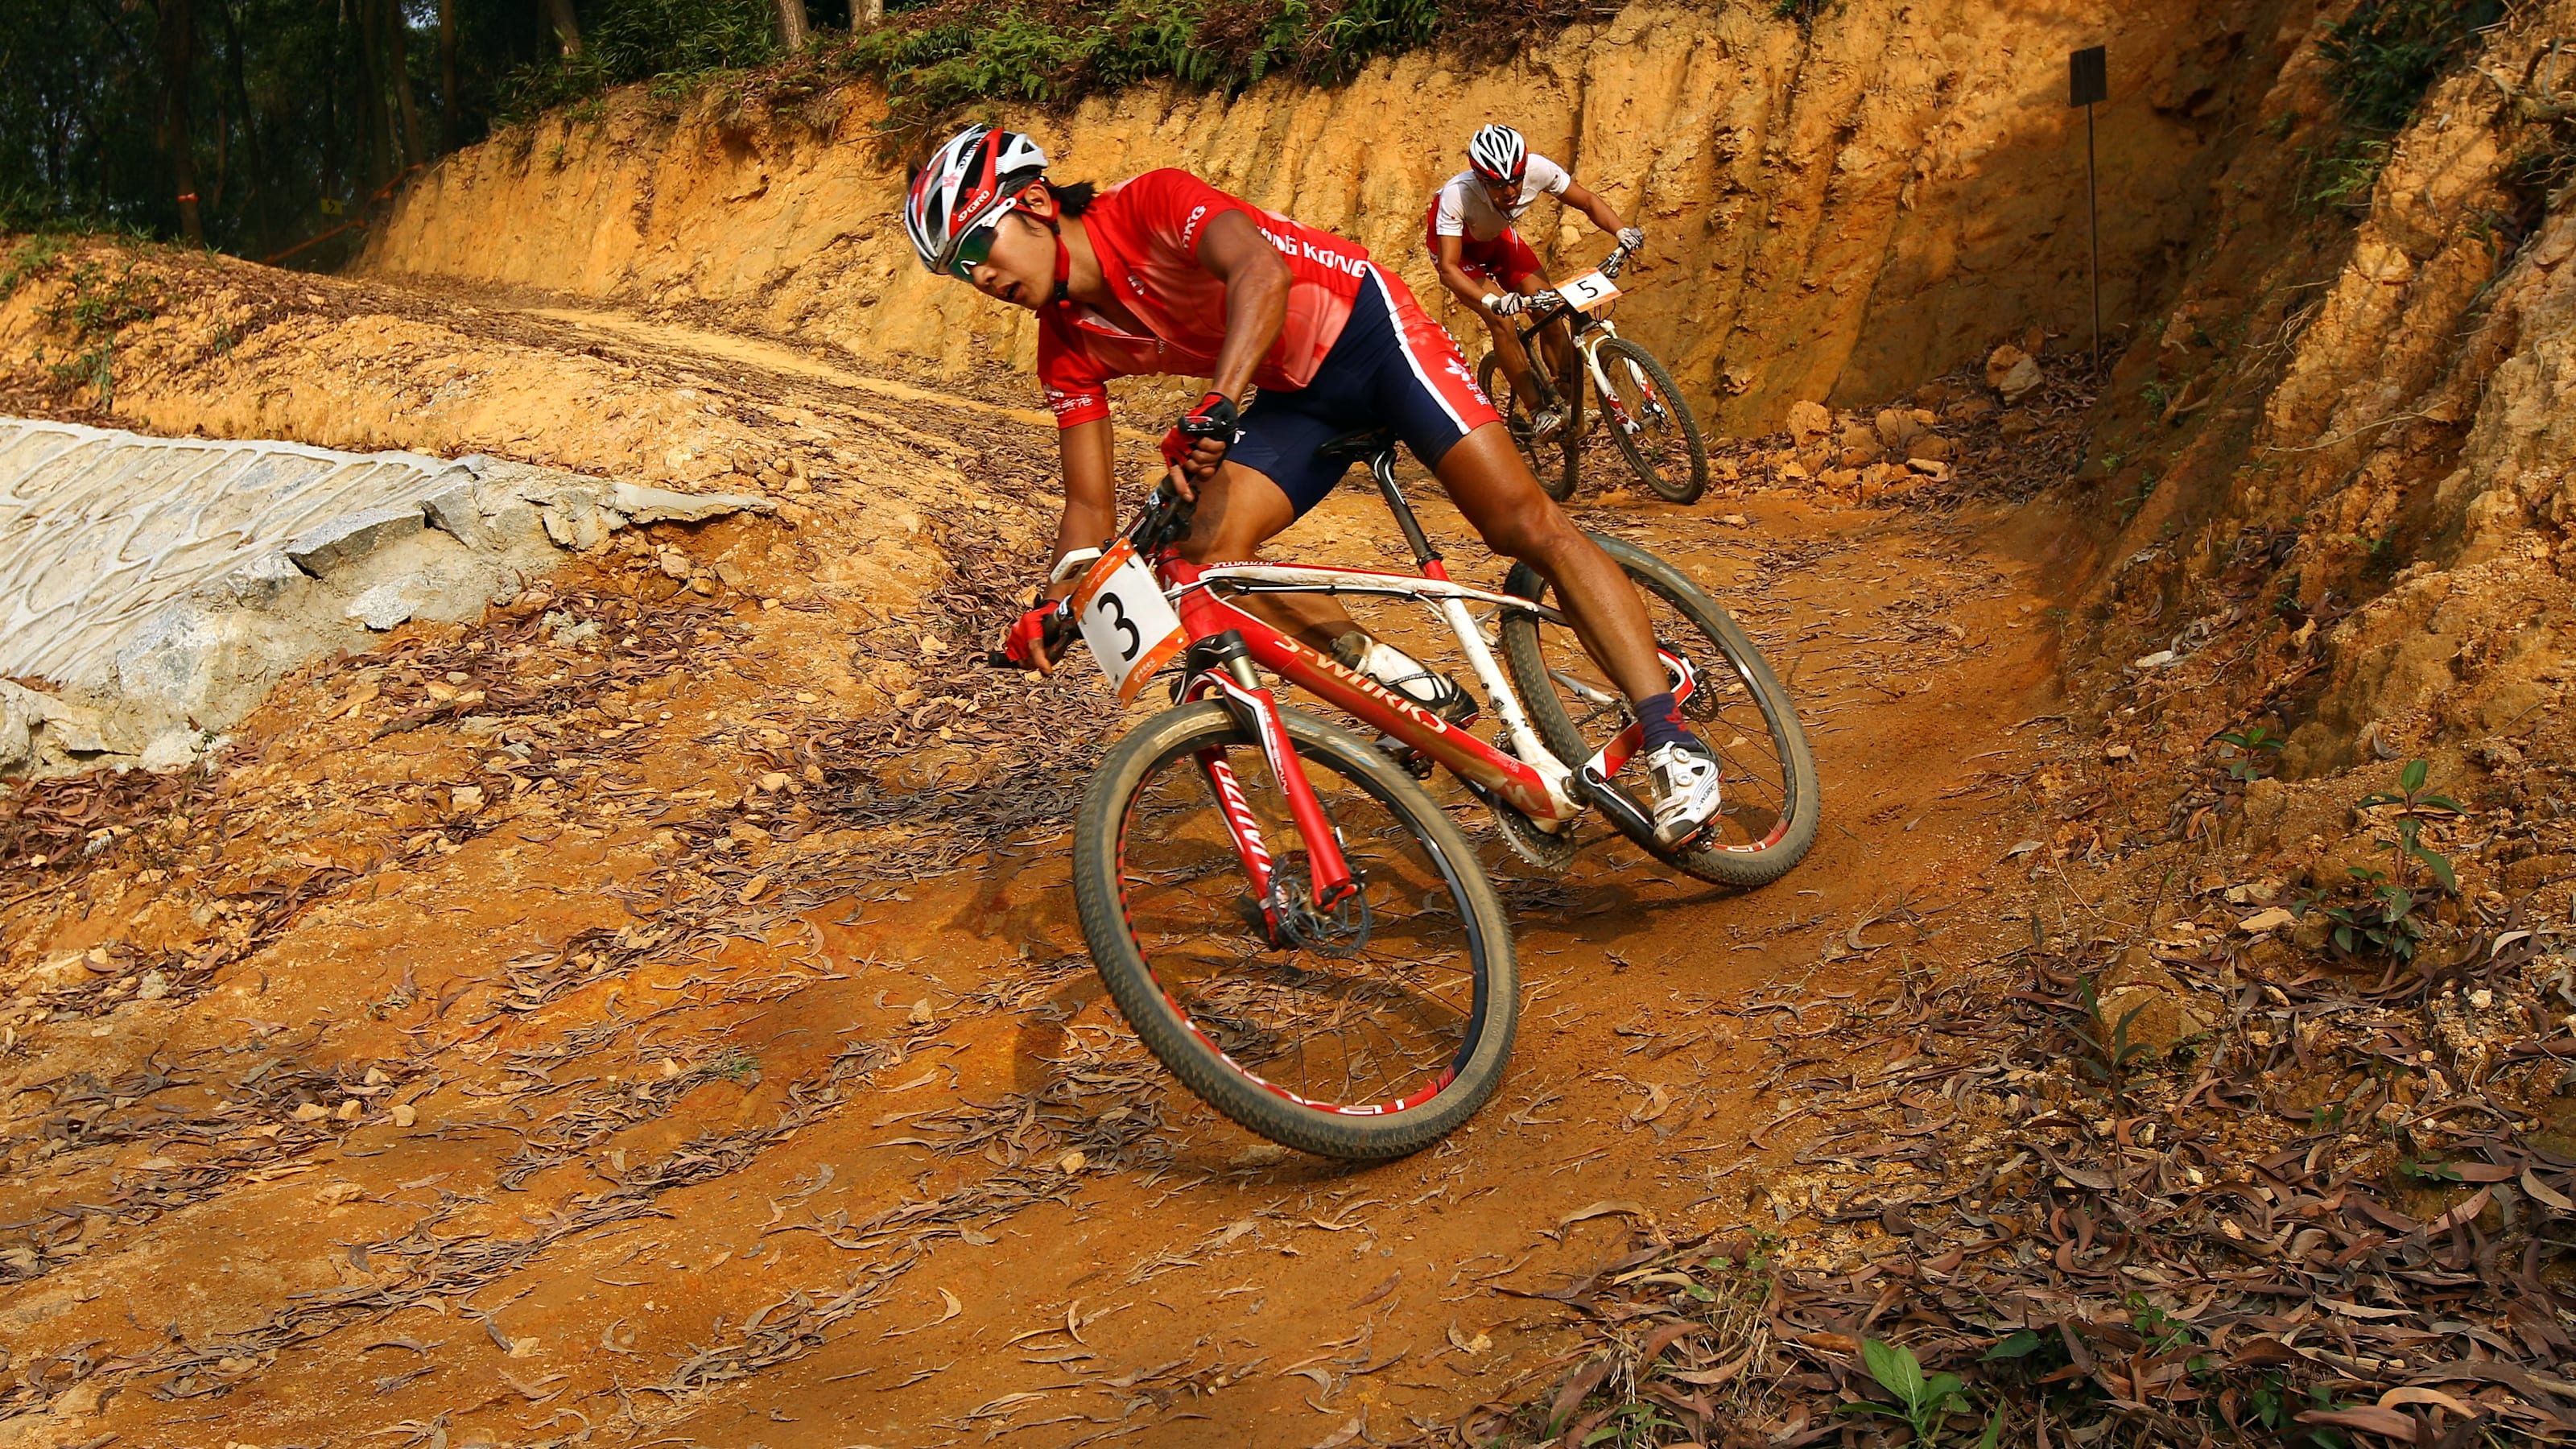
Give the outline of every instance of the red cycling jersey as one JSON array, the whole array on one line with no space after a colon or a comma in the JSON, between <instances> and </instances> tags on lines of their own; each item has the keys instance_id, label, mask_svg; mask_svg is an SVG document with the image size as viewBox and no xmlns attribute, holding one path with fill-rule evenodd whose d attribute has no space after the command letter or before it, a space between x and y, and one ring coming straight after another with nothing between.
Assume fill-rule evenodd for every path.
<instances>
[{"instance_id":1,"label":"red cycling jersey","mask_svg":"<svg viewBox=\"0 0 2576 1449\"><path fill-rule=\"evenodd\" d=\"M1142 374L1213 375L1227 320L1226 283L1203 267L1195 253L1209 221L1227 211L1242 211L1289 264L1293 279L1283 329L1252 376L1256 387L1293 391L1308 386L1350 315L1369 261L1364 247L1274 213L1262 211L1180 169L1163 169L1142 174L1102 192L1081 219L1108 284L1152 335L1129 334L1092 309L1072 301L1041 309L1037 368L1050 406L1063 429L1110 416L1104 384L1109 378Z\"/></svg>"}]
</instances>

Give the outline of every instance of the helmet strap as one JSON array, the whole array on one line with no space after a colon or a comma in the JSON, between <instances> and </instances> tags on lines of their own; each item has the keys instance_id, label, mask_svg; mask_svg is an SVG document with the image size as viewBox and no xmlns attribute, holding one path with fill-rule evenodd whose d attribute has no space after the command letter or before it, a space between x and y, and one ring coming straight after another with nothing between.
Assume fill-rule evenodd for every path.
<instances>
[{"instance_id":1,"label":"helmet strap","mask_svg":"<svg viewBox=\"0 0 2576 1449\"><path fill-rule=\"evenodd\" d=\"M1054 215L1041 218L1054 238L1056 247L1053 288L1049 304L1060 304L1070 300L1069 284L1073 261L1068 243L1064 240L1059 221Z\"/></svg>"}]
</instances>

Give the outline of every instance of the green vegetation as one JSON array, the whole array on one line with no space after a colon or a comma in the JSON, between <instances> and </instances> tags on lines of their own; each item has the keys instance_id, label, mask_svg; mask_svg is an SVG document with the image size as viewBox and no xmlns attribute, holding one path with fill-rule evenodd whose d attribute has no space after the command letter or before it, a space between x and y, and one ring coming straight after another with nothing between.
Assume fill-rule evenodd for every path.
<instances>
[{"instance_id":1,"label":"green vegetation","mask_svg":"<svg viewBox=\"0 0 2576 1449\"><path fill-rule=\"evenodd\" d=\"M2218 743L2231 747L2234 756L2226 761L2229 778L2242 782L2265 778L2286 742L2261 725L2253 725L2242 729L2224 732L2215 737Z\"/></svg>"},{"instance_id":2,"label":"green vegetation","mask_svg":"<svg viewBox=\"0 0 2576 1449\"><path fill-rule=\"evenodd\" d=\"M2356 805L2361 810L2394 805L2395 834L2373 842L2391 851L2392 871L2356 865L2346 868L2356 895L2330 904L2321 896L2311 901L2309 909L2321 909L2334 924L2330 937L2337 949L2347 955L2379 954L2410 962L2427 929L2423 916L2432 900L2409 883L2417 866L2424 868L2432 892L2456 895L2459 883L2449 858L2420 841L2426 819L2462 813L2462 806L2428 786L2429 762L2414 758L2401 769L2399 791L2367 793Z\"/></svg>"},{"instance_id":3,"label":"green vegetation","mask_svg":"<svg viewBox=\"0 0 2576 1449\"><path fill-rule=\"evenodd\" d=\"M1913 1352L1905 1347L1870 1338L1863 1343L1863 1364L1871 1379L1897 1400L1894 1406L1866 1399L1841 1405L1844 1412L1887 1416L1907 1424L1915 1444L1929 1446L1939 1442L1948 1415L1967 1412L1971 1407L1960 1375L1944 1372L1927 1375ZM1993 1449L2002 1424L2000 1416L1990 1417L1980 1444L1982 1449Z\"/></svg>"},{"instance_id":4,"label":"green vegetation","mask_svg":"<svg viewBox=\"0 0 2576 1449\"><path fill-rule=\"evenodd\" d=\"M2344 135L2322 155L2313 155L2305 199L2318 208L2359 206L2365 202L2389 153L2389 140L2408 123L2423 95L2442 72L2470 48L2478 31L2502 18L2502 0L2364 0L2345 19L2329 24L2319 44Z\"/></svg>"},{"instance_id":5,"label":"green vegetation","mask_svg":"<svg viewBox=\"0 0 2576 1449\"><path fill-rule=\"evenodd\" d=\"M616 84L659 79L664 85L769 62L779 54L778 15L772 0L594 0L580 7L581 47L578 55L537 57L514 68L499 82L494 119L504 124L524 122L545 109L595 96Z\"/></svg>"},{"instance_id":6,"label":"green vegetation","mask_svg":"<svg viewBox=\"0 0 2576 1449\"><path fill-rule=\"evenodd\" d=\"M96 390L98 411L109 412L113 405L115 343L125 325L154 317L159 297L147 279L136 277L136 262L129 258L112 277L104 263L82 259L71 268L64 291L44 309L48 321L56 331L70 334L73 355L48 365L54 383L67 388L88 385Z\"/></svg>"},{"instance_id":7,"label":"green vegetation","mask_svg":"<svg viewBox=\"0 0 2576 1449\"><path fill-rule=\"evenodd\" d=\"M837 0L93 0L0 0L12 22L0 35L0 231L119 230L326 267L345 259L402 184L444 154L551 111L576 124L603 118L609 88L641 82L664 108L713 86L783 104L857 76L881 80L894 100L886 143L895 151L971 113L1065 103L1088 94L1155 79L1232 92L1278 74L1337 84L1376 58L1440 42L1475 57L1500 54L1538 29L1604 13L1588 0L888 0L881 25L856 31Z\"/></svg>"}]
</instances>

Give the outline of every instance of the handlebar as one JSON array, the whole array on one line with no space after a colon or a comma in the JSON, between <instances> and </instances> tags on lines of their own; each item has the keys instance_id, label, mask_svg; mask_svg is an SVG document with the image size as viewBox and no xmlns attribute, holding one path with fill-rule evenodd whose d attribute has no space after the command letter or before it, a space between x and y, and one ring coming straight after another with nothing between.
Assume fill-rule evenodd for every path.
<instances>
[{"instance_id":1,"label":"handlebar","mask_svg":"<svg viewBox=\"0 0 2576 1449\"><path fill-rule=\"evenodd\" d=\"M1181 499L1167 478L1157 484L1136 519L1118 536L1132 543L1139 554L1149 558L1188 531L1194 515L1195 503ZM1104 548L1072 550L1056 565L1050 576L1050 584L1072 577L1100 560ZM1043 645L1052 655L1074 628L1070 620L1049 618L1043 627ZM983 659L987 667L1016 669L1024 667L1001 651L988 651Z\"/></svg>"},{"instance_id":2,"label":"handlebar","mask_svg":"<svg viewBox=\"0 0 2576 1449\"><path fill-rule=\"evenodd\" d=\"M1530 318L1533 329L1551 322L1560 313L1572 310L1557 290L1549 289L1527 295L1519 315ZM1597 268L1605 277L1616 278L1628 260L1634 255L1628 247L1622 245L1614 248ZM1500 299L1498 294L1489 294L1482 300L1489 311Z\"/></svg>"}]
</instances>

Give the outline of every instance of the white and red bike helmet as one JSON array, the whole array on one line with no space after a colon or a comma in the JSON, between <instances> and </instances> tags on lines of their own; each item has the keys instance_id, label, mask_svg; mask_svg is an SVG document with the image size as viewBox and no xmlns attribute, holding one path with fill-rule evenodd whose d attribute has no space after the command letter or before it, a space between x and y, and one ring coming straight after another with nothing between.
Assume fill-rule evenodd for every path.
<instances>
[{"instance_id":1,"label":"white and red bike helmet","mask_svg":"<svg viewBox=\"0 0 2576 1449\"><path fill-rule=\"evenodd\" d=\"M904 210L904 223L909 238L925 267L937 274L951 270L961 240L979 227L989 224L1016 205L1016 195L1042 176L1048 163L1043 149L1022 134L978 124L966 128L942 146L914 178Z\"/></svg>"},{"instance_id":2,"label":"white and red bike helmet","mask_svg":"<svg viewBox=\"0 0 2576 1449\"><path fill-rule=\"evenodd\" d=\"M1488 124L1475 133L1467 147L1472 170L1488 182L1519 184L1526 173L1528 151L1524 138L1516 129L1500 124Z\"/></svg>"}]
</instances>

